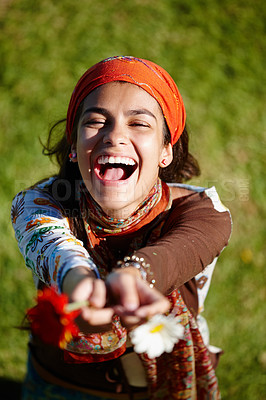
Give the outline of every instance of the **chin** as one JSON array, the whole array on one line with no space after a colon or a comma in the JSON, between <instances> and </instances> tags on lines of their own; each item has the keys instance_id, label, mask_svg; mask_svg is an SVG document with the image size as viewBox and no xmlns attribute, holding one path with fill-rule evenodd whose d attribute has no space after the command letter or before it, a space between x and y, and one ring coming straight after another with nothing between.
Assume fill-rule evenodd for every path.
<instances>
[{"instance_id":1,"label":"chin","mask_svg":"<svg viewBox=\"0 0 266 400\"><path fill-rule=\"evenodd\" d=\"M106 198L96 199L97 202L105 213L110 216L112 217L119 218L127 218L135 209L135 205L134 205L123 196L124 197L113 199L109 198L111 197Z\"/></svg>"}]
</instances>

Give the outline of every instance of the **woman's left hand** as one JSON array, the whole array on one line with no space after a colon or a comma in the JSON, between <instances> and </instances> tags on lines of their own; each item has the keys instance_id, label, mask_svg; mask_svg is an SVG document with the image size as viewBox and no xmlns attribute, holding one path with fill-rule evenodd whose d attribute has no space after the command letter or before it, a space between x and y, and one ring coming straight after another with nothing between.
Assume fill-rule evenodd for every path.
<instances>
[{"instance_id":1,"label":"woman's left hand","mask_svg":"<svg viewBox=\"0 0 266 400\"><path fill-rule=\"evenodd\" d=\"M124 325L131 327L140 323L147 318L159 313L166 313L170 307L170 304L166 297L156 289L151 287L144 281L142 279L138 270L133 267L128 267L123 269L117 269L108 276L106 283L110 302L114 309L115 313L119 315Z\"/></svg>"}]
</instances>

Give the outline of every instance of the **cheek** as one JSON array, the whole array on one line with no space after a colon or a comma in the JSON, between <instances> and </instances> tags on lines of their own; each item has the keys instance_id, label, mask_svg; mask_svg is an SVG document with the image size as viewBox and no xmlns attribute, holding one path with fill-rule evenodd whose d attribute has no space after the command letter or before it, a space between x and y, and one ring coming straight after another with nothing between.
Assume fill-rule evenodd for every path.
<instances>
[{"instance_id":1,"label":"cheek","mask_svg":"<svg viewBox=\"0 0 266 400\"><path fill-rule=\"evenodd\" d=\"M96 144L97 142L97 135L91 135L85 130L87 129L80 129L82 130L78 131L77 144L77 152L79 156L81 156L90 153Z\"/></svg>"},{"instance_id":2,"label":"cheek","mask_svg":"<svg viewBox=\"0 0 266 400\"><path fill-rule=\"evenodd\" d=\"M143 141L139 146L141 154L142 160L154 165L155 164L160 160L160 157L163 150L163 146L162 145L161 140L160 140L156 138L151 139L153 140L147 141Z\"/></svg>"},{"instance_id":3,"label":"cheek","mask_svg":"<svg viewBox=\"0 0 266 400\"><path fill-rule=\"evenodd\" d=\"M79 132L77 140L77 147L76 145L77 152L77 156L79 168L83 178L85 178L84 174L87 174L88 170L90 170L91 165L90 164L90 159L91 147L92 143L91 142L91 138L89 138Z\"/></svg>"}]
</instances>

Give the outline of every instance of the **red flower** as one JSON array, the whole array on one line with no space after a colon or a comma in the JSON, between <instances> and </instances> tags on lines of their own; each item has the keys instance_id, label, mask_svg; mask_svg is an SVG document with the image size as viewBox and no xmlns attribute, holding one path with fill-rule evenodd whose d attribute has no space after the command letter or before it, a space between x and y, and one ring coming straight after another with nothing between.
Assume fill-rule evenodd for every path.
<instances>
[{"instance_id":1,"label":"red flower","mask_svg":"<svg viewBox=\"0 0 266 400\"><path fill-rule=\"evenodd\" d=\"M72 336L77 336L79 332L78 326L74 323L74 319L79 315L80 311L76 310L71 312L67 311L68 299L67 295L63 294L58 294L54 289L46 288L42 291L38 291L37 300L37 305L27 311L27 317L30 323L32 333L40 338L44 343L56 346L61 348L65 348L67 342L71 340Z\"/></svg>"}]
</instances>

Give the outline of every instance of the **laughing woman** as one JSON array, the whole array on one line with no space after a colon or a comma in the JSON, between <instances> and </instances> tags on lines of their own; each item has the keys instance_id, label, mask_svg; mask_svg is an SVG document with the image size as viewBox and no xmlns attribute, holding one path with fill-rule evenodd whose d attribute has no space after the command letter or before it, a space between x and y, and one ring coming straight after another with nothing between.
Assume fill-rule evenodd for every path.
<instances>
[{"instance_id":1,"label":"laughing woman","mask_svg":"<svg viewBox=\"0 0 266 400\"><path fill-rule=\"evenodd\" d=\"M231 220L228 210L222 206L214 189L195 188L181 183L199 174L197 162L188 151L188 137L185 125L185 108L179 92L173 80L165 70L149 61L132 57L114 57L102 61L86 71L77 84L70 100L64 132L59 142L54 142L52 129L45 151L49 156L56 156L59 166L58 174L18 194L13 201L12 220L19 246L27 266L33 271L36 287L55 286L59 292L66 293L71 301L89 300L90 306L83 307L77 323L82 333L71 341L64 350L43 343L33 335L30 340L28 369L23 391L23 399L210 399L219 399L220 395L214 370L219 355L212 353L201 323L203 319L199 314L203 307L216 259L228 242L231 230ZM154 357L147 353L135 354L128 333L134 325L140 325L153 315L167 313L173 309L184 327L184 338L174 345L173 350Z\"/></svg>"}]
</instances>

